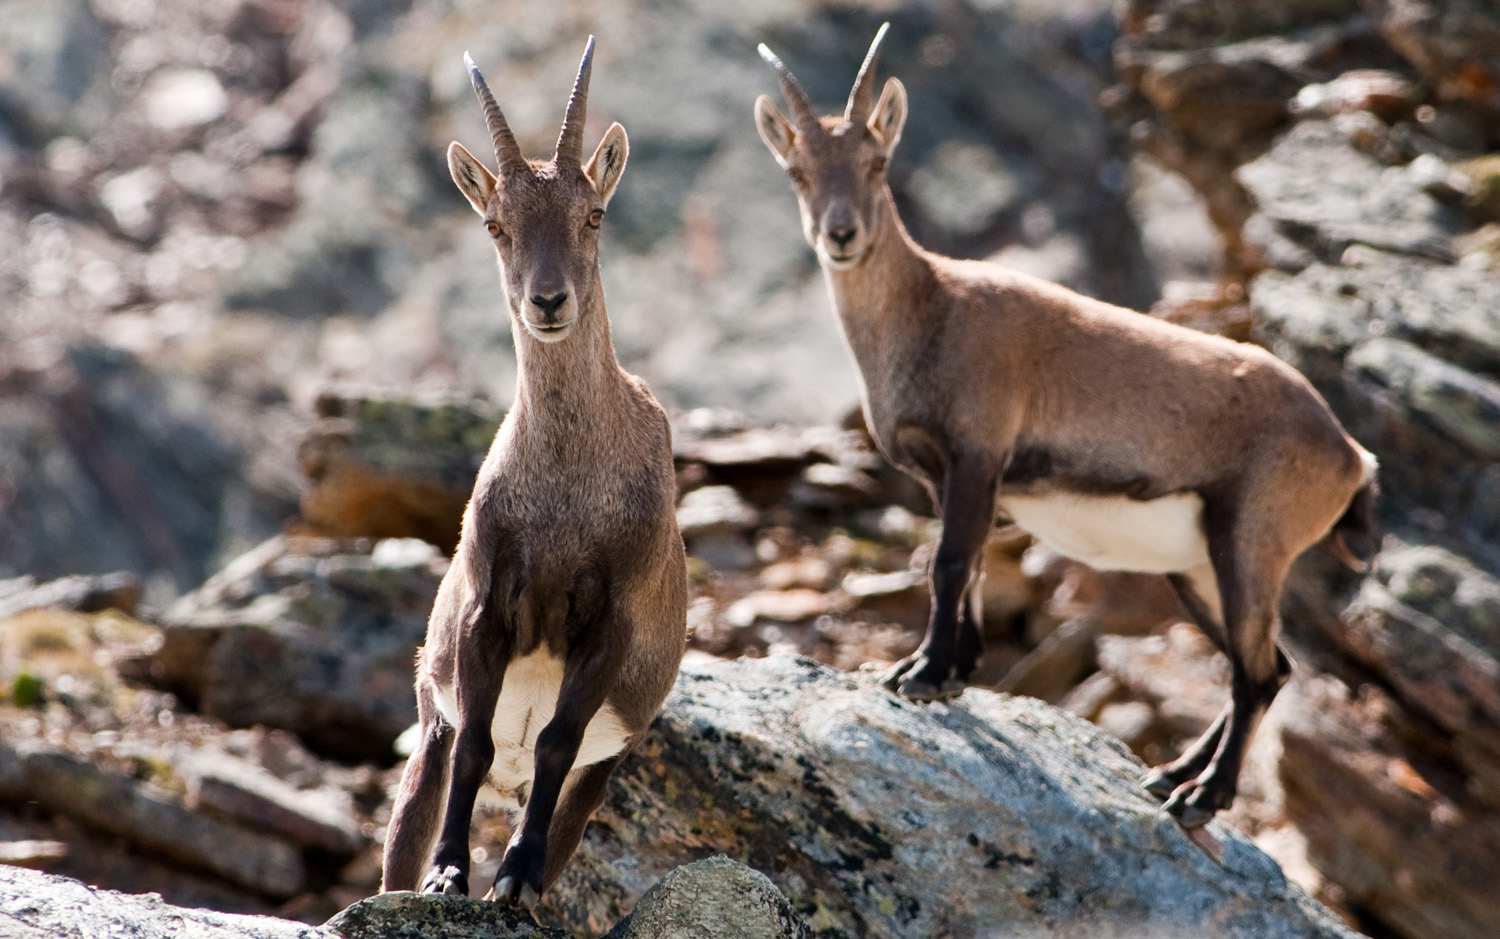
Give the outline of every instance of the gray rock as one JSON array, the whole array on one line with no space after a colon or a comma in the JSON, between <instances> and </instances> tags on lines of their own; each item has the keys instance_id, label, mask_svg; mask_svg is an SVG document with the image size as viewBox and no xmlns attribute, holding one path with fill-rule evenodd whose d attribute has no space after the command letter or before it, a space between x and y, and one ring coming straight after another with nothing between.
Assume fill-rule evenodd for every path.
<instances>
[{"instance_id":1,"label":"gray rock","mask_svg":"<svg viewBox=\"0 0 1500 939\"><path fill-rule=\"evenodd\" d=\"M174 798L120 774L93 766L72 754L32 744L19 744L14 748L0 742L0 799L15 803L35 802L47 811L62 814L119 837L146 850L204 870L267 895L284 898L296 893L304 887L305 870L300 853L284 840L191 812Z\"/></svg>"},{"instance_id":2,"label":"gray rock","mask_svg":"<svg viewBox=\"0 0 1500 939\"><path fill-rule=\"evenodd\" d=\"M793 911L786 897L762 874L720 855L677 868L643 896L630 915L609 932L607 939L812 939L812 931Z\"/></svg>"},{"instance_id":3,"label":"gray rock","mask_svg":"<svg viewBox=\"0 0 1500 939\"><path fill-rule=\"evenodd\" d=\"M327 392L320 396L316 404L319 421L302 441L298 455L299 467L312 485L301 501L301 516L294 528L307 533L348 538L422 538L450 555L458 543L463 512L471 494L474 481L504 411L483 397L429 394L414 399L368 393Z\"/></svg>"},{"instance_id":4,"label":"gray rock","mask_svg":"<svg viewBox=\"0 0 1500 939\"><path fill-rule=\"evenodd\" d=\"M347 794L331 787L318 790L297 789L256 766L210 750L176 768L186 779L185 804L195 811L208 811L256 831L268 832L301 846L318 849L334 856L347 858L367 844L353 815Z\"/></svg>"},{"instance_id":5,"label":"gray rock","mask_svg":"<svg viewBox=\"0 0 1500 939\"><path fill-rule=\"evenodd\" d=\"M428 895L405 891L381 894L359 901L330 919L322 928L328 934L346 939L529 939L570 939L570 934L560 929L541 927L523 910L517 907L449 895Z\"/></svg>"},{"instance_id":6,"label":"gray rock","mask_svg":"<svg viewBox=\"0 0 1500 939\"><path fill-rule=\"evenodd\" d=\"M389 761L394 739L416 719L412 656L424 637L428 614L447 563L431 546L416 541L344 542L278 537L232 563L198 590L180 599L161 617L162 643L152 654L121 666L131 678L172 691L203 712L240 728L260 724L296 732L315 750L346 760Z\"/></svg>"},{"instance_id":7,"label":"gray rock","mask_svg":"<svg viewBox=\"0 0 1500 939\"><path fill-rule=\"evenodd\" d=\"M1386 500L1414 503L1443 517L1443 527L1481 549L1500 534L1500 498L1496 492L1493 424L1500 374L1500 284L1489 272L1371 249L1351 249L1342 265L1314 264L1293 275L1269 271L1251 283L1250 299L1257 312L1257 339L1305 373L1334 406L1352 433L1381 458Z\"/></svg>"},{"instance_id":8,"label":"gray rock","mask_svg":"<svg viewBox=\"0 0 1500 939\"><path fill-rule=\"evenodd\" d=\"M28 396L12 399L0 411L0 490L8 523L0 528L0 572L26 573L43 578L124 570L162 581L170 593L199 584L245 538L268 537L290 507L246 478L244 455L220 429L205 403L122 350L98 346L75 347L44 376L35 376ZM236 503L247 508L238 532L225 526L226 515Z\"/></svg>"},{"instance_id":9,"label":"gray rock","mask_svg":"<svg viewBox=\"0 0 1500 939\"><path fill-rule=\"evenodd\" d=\"M1389 167L1356 147L1332 121L1303 121L1281 137L1265 155L1239 168L1237 175L1254 200L1260 214L1246 233L1259 240L1268 257L1279 267L1297 269L1317 260L1336 262L1351 244L1362 244L1395 252L1446 260L1452 260L1451 238L1462 229L1458 214L1426 192L1421 178L1402 167Z\"/></svg>"},{"instance_id":10,"label":"gray rock","mask_svg":"<svg viewBox=\"0 0 1500 939\"><path fill-rule=\"evenodd\" d=\"M106 113L98 107L80 108L101 72L107 72L109 34L85 0L16 0L0 25L0 49L10 64L0 82L0 111L7 112L0 123L18 123L19 136L40 142L58 133L87 134Z\"/></svg>"},{"instance_id":11,"label":"gray rock","mask_svg":"<svg viewBox=\"0 0 1500 939\"><path fill-rule=\"evenodd\" d=\"M330 934L306 925L272 917L239 915L171 906L155 894L128 895L91 887L74 880L16 867L0 866L0 929L17 939L51 939L55 937L98 937L128 935L137 939L177 939L187 934L199 939L328 939Z\"/></svg>"},{"instance_id":12,"label":"gray rock","mask_svg":"<svg viewBox=\"0 0 1500 939\"><path fill-rule=\"evenodd\" d=\"M37 585L30 576L0 582L0 620L27 610L42 608L65 609L88 613L111 609L134 616L140 599L142 586L139 576L126 572L92 576L76 575Z\"/></svg>"},{"instance_id":13,"label":"gray rock","mask_svg":"<svg viewBox=\"0 0 1500 939\"><path fill-rule=\"evenodd\" d=\"M1461 101L1487 111L1492 122L1500 116L1500 18L1493 5L1483 0L1401 0L1363 0L1362 4L1388 42L1405 57L1440 96Z\"/></svg>"},{"instance_id":14,"label":"gray rock","mask_svg":"<svg viewBox=\"0 0 1500 939\"><path fill-rule=\"evenodd\" d=\"M1217 862L1192 842L1136 785L1142 767L1120 744L1089 724L1033 700L971 690L951 704L915 705L886 693L871 682L786 656L728 662L690 656L661 716L641 747L615 776L608 801L560 883L544 902L546 916L602 931L650 885L692 853L724 853L765 872L817 934L915 937L1046 934L1059 936L1352 937L1353 933L1287 881L1277 866L1238 834L1215 823L1209 830L1221 853Z\"/></svg>"}]
</instances>

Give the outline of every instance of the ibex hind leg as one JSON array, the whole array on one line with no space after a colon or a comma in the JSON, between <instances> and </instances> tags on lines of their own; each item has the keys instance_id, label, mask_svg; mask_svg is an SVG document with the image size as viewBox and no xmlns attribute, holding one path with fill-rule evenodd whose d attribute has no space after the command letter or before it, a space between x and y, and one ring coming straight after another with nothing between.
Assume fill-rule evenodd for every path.
<instances>
[{"instance_id":1,"label":"ibex hind leg","mask_svg":"<svg viewBox=\"0 0 1500 939\"><path fill-rule=\"evenodd\" d=\"M409 758L403 771L386 842L383 861L382 892L397 890L415 890L433 845L447 800L448 769L454 733L433 704L430 686L425 682L418 682L418 708L421 737L417 748Z\"/></svg>"},{"instance_id":2,"label":"ibex hind leg","mask_svg":"<svg viewBox=\"0 0 1500 939\"><path fill-rule=\"evenodd\" d=\"M606 796L608 779L629 752L628 746L613 758L572 771L559 798L557 810L549 828L545 861L540 892L512 877L506 877L497 871L496 881L485 899L516 902L531 910L537 901L559 878L581 841L587 822Z\"/></svg>"},{"instance_id":3,"label":"ibex hind leg","mask_svg":"<svg viewBox=\"0 0 1500 939\"><path fill-rule=\"evenodd\" d=\"M1141 780L1143 787L1160 802L1164 802L1182 785L1197 778L1208 766L1219 747L1224 728L1231 715L1232 701L1227 703L1206 731L1176 760L1153 768ZM1218 620L1217 585L1210 569L1189 574L1169 574L1167 578L1189 616L1204 634L1222 652L1226 651L1223 624ZM1291 661L1279 644L1276 648L1278 688L1291 674ZM1207 592L1212 590L1213 602L1204 599Z\"/></svg>"},{"instance_id":4,"label":"ibex hind leg","mask_svg":"<svg viewBox=\"0 0 1500 939\"><path fill-rule=\"evenodd\" d=\"M1206 528L1223 610L1223 647L1231 668L1231 697L1223 714L1182 760L1181 775L1203 762L1202 771L1178 784L1164 804L1164 809L1187 828L1200 827L1233 802L1246 748L1259 719L1283 683L1282 669L1290 664L1275 642L1279 623L1277 608L1281 587L1291 559L1277 549L1275 540L1238 524L1232 508L1227 517L1210 520ZM1165 779L1156 788L1165 788Z\"/></svg>"}]
</instances>

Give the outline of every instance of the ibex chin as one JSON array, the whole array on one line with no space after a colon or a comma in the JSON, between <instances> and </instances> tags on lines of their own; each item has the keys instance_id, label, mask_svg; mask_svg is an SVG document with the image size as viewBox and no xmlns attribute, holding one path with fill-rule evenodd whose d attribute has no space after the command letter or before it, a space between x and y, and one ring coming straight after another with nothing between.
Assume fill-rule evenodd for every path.
<instances>
[{"instance_id":1,"label":"ibex chin","mask_svg":"<svg viewBox=\"0 0 1500 939\"><path fill-rule=\"evenodd\" d=\"M627 161L625 129L614 123L586 164L580 149L594 40L589 39L552 160L526 161L479 70L465 58L492 137L499 172L493 175L457 141L447 150L451 176L483 221L497 250L515 339L518 374L515 400L487 453L463 519L461 541L437 595L416 673L421 740L405 767L385 847L383 889L468 894L470 822L478 790L486 781L521 814L488 896L529 906L554 882L578 845L587 820L602 801L609 775L644 733L674 681L685 645L686 580L683 545L675 520L675 479L668 420L644 384L618 366L611 342L598 261L600 223Z\"/></svg>"},{"instance_id":2,"label":"ibex chin","mask_svg":"<svg viewBox=\"0 0 1500 939\"><path fill-rule=\"evenodd\" d=\"M764 94L755 102L756 127L796 191L805 236L819 258L843 331L861 376L864 413L876 444L893 463L925 484L941 514L942 529L931 571L932 604L927 632L918 650L884 676L888 687L914 699L935 699L960 692L981 650L977 597L980 551L999 511L1061 553L1098 569L1164 573L1192 618L1227 655L1232 671L1231 699L1213 725L1179 760L1151 771L1143 783L1184 826L1200 826L1232 801L1247 740L1291 668L1277 644L1279 596L1291 563L1305 549L1322 539L1352 563L1340 534L1363 532L1374 487L1375 459L1345 433L1325 402L1301 375L1260 348L1179 327L989 263L949 259L919 248L899 220L885 174L908 112L906 90L892 77L871 107L882 26L864 61L843 115L819 118L798 81L764 44L760 53L774 68L793 117L789 121Z\"/></svg>"}]
</instances>

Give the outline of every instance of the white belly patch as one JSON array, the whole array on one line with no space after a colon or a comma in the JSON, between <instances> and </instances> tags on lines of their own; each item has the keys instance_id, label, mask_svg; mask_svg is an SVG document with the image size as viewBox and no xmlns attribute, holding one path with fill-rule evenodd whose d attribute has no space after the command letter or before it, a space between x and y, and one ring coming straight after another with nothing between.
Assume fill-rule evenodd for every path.
<instances>
[{"instance_id":1,"label":"white belly patch","mask_svg":"<svg viewBox=\"0 0 1500 939\"><path fill-rule=\"evenodd\" d=\"M523 789L529 792L534 775L536 742L538 735L554 715L564 669L563 661L542 649L523 658L514 660L507 667L491 730L496 752L487 782L501 798L502 807L518 808L518 795ZM587 725L573 770L615 757L624 747L630 734L612 707L606 702ZM457 728L456 694L452 685L441 685L436 688L435 704L446 721Z\"/></svg>"},{"instance_id":2,"label":"white belly patch","mask_svg":"<svg viewBox=\"0 0 1500 939\"><path fill-rule=\"evenodd\" d=\"M1204 503L1196 493L1179 493L1147 501L1123 497L1057 493L1042 496L1002 495L998 502L1015 523L1064 555L1100 570L1166 573L1188 571L1206 564L1209 558L1202 520Z\"/></svg>"}]
</instances>

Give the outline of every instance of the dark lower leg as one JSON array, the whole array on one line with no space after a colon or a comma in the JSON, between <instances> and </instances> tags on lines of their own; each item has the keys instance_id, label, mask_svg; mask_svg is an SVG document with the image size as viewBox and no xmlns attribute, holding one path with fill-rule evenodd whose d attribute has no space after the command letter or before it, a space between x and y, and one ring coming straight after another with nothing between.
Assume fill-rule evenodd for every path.
<instances>
[{"instance_id":1,"label":"dark lower leg","mask_svg":"<svg viewBox=\"0 0 1500 939\"><path fill-rule=\"evenodd\" d=\"M494 746L490 734L490 721L476 727L475 722L463 722L456 736L453 748L449 797L432 864L421 886L423 892L452 893L467 897L468 890L467 876L470 862L469 829L477 794L493 762Z\"/></svg>"},{"instance_id":2,"label":"dark lower leg","mask_svg":"<svg viewBox=\"0 0 1500 939\"><path fill-rule=\"evenodd\" d=\"M963 687L960 669L964 642L972 648L976 661L979 636L976 623L972 635L960 636L960 619L964 615L965 601L982 546L994 519L996 475L984 465L956 462L950 469L943 488L942 531L931 573L932 604L926 636L915 654L886 675L885 686L915 700L929 700L959 693Z\"/></svg>"},{"instance_id":3,"label":"dark lower leg","mask_svg":"<svg viewBox=\"0 0 1500 939\"><path fill-rule=\"evenodd\" d=\"M422 733L421 742L406 764L393 810L384 852L381 891L417 889L440 822L446 797L448 765L454 733L427 701L422 701L424 694L419 694Z\"/></svg>"}]
</instances>

